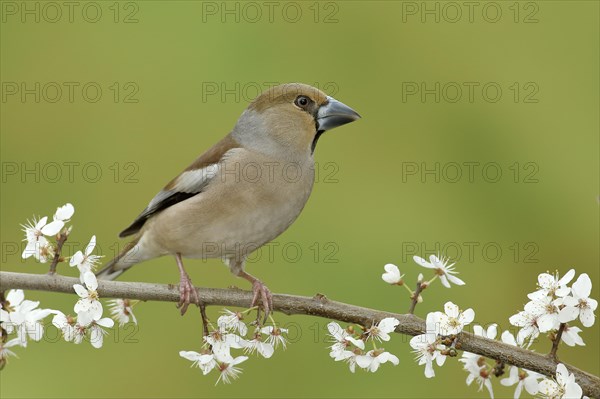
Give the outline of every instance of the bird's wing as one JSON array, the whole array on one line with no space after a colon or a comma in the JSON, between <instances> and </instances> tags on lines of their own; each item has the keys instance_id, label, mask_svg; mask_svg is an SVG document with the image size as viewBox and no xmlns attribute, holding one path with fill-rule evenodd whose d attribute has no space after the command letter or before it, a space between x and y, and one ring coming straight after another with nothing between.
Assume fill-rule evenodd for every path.
<instances>
[{"instance_id":1,"label":"bird's wing","mask_svg":"<svg viewBox=\"0 0 600 399\"><path fill-rule=\"evenodd\" d=\"M119 234L119 237L125 237L137 233L149 218L165 209L200 193L219 172L220 164L228 152L241 146L229 135L223 139L199 157L187 168L179 175L168 183L150 202L140 215L135 219L133 223Z\"/></svg>"}]
</instances>

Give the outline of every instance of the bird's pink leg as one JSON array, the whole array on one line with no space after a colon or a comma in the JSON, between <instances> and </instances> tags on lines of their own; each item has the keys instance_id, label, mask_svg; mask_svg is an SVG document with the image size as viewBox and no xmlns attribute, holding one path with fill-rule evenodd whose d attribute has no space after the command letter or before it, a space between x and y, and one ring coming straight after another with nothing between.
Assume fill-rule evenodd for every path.
<instances>
[{"instance_id":1,"label":"bird's pink leg","mask_svg":"<svg viewBox=\"0 0 600 399\"><path fill-rule=\"evenodd\" d=\"M190 303L200 304L199 296L196 289L193 285L189 276L185 270L180 253L176 253L175 256L179 270L180 274L180 281L179 286L180 296L180 300L177 306L180 309L181 315L184 315Z\"/></svg>"},{"instance_id":2,"label":"bird's pink leg","mask_svg":"<svg viewBox=\"0 0 600 399\"><path fill-rule=\"evenodd\" d=\"M251 306L257 306L260 297L260 303L265 313L265 322L273 309L273 300L272 295L269 289L258 279L248 273L244 271L240 271L238 275L239 276L251 282L253 286L253 298Z\"/></svg>"}]
</instances>

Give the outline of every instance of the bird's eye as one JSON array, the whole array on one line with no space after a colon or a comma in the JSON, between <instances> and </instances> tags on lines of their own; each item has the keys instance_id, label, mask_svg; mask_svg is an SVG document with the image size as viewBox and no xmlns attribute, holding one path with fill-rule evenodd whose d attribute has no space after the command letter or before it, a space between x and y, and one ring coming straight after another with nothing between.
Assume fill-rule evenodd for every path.
<instances>
[{"instance_id":1,"label":"bird's eye","mask_svg":"<svg viewBox=\"0 0 600 399\"><path fill-rule=\"evenodd\" d=\"M297 106L302 107L302 108L307 106L309 104L310 100L308 97L301 95L296 98L295 103Z\"/></svg>"}]
</instances>

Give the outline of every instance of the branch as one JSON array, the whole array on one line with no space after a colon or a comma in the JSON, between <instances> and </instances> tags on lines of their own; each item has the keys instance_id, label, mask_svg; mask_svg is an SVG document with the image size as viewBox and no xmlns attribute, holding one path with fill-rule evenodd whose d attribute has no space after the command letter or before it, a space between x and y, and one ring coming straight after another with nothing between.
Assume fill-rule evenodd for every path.
<instances>
[{"instance_id":1,"label":"branch","mask_svg":"<svg viewBox=\"0 0 600 399\"><path fill-rule=\"evenodd\" d=\"M282 294L273 294L273 309L289 315L296 314L316 316L348 323L354 323L368 327L386 317L394 317L400 321L395 332L413 336L421 334L425 331L425 321L411 314L399 314L366 308L329 300L325 296L318 294L314 298ZM550 376L555 376L557 363L550 357L517 347L464 332L457 337L462 350L470 352L508 364ZM107 281L99 280L98 294L104 298L125 298L149 301L179 302L179 294L178 286L148 283ZM46 275L0 272L0 292L9 289L20 289L57 292L73 294L73 284L80 284L79 279L55 275ZM252 292L236 289L197 288L201 304L222 306L249 307L253 296ZM600 397L600 378L570 365L564 364L574 374L578 384L582 387L584 394L590 397Z\"/></svg>"}]
</instances>

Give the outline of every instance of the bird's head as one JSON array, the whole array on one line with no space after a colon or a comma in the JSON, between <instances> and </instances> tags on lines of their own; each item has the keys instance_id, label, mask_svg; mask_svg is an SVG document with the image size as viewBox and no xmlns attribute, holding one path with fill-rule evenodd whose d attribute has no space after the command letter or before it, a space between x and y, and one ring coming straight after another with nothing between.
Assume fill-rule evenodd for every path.
<instances>
[{"instance_id":1,"label":"bird's head","mask_svg":"<svg viewBox=\"0 0 600 399\"><path fill-rule=\"evenodd\" d=\"M248 107L241 116L233 132L237 140L252 148L262 151L302 155L307 153L312 154L319 138L323 132L356 120L360 118L359 114L349 107L313 87L298 83L290 83L273 87L259 95Z\"/></svg>"}]
</instances>

